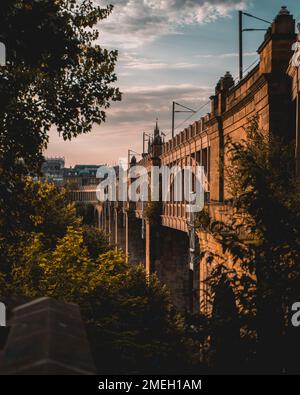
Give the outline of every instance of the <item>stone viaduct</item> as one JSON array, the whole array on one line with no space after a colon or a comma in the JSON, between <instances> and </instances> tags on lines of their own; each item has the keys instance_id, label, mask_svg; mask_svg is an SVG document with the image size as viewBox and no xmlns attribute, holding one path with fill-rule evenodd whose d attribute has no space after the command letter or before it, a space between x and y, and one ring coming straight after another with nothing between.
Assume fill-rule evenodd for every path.
<instances>
[{"instance_id":1,"label":"stone viaduct","mask_svg":"<svg viewBox=\"0 0 300 395\"><path fill-rule=\"evenodd\" d=\"M229 71L220 79L211 98L211 109L209 113L185 129L168 142L163 141L157 126L155 129L153 139L142 159L138 164L147 167L165 165L194 166L199 165L204 166L207 179L205 198L205 204L212 218L225 220L230 214L229 194L227 190L224 169L227 163L226 142L230 136L233 141L245 137L245 129L251 118L257 115L260 129L297 140L296 161L300 175L299 120L299 68L292 65L291 60L293 55L292 46L297 40L295 29L295 21L287 9L283 7L266 33L264 40L258 50L259 63L236 85ZM177 203L172 200L168 203L162 203L160 208L156 207L161 222L154 224L145 216L146 207L141 202L135 203L127 202L101 203L97 201L94 187L72 192L73 201L89 202L94 204L97 210L99 227L109 233L111 243L123 249L130 261L144 264L148 273L157 273L161 281L169 287L174 304L183 312L204 312L208 309L203 281L207 277L209 270L206 256L200 259L200 251L208 247L212 249L219 248L205 231L197 230L195 245L191 245L191 237L193 226L186 211L186 202ZM190 256L192 252L195 264L190 265ZM131 164L136 164L134 157Z\"/></svg>"}]
</instances>

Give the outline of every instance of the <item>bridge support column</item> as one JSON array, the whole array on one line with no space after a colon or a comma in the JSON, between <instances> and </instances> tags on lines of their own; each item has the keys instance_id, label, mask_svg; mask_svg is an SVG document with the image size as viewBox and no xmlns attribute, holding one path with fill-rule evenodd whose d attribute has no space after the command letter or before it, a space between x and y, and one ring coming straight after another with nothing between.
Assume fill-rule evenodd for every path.
<instances>
[{"instance_id":1,"label":"bridge support column","mask_svg":"<svg viewBox=\"0 0 300 395\"><path fill-rule=\"evenodd\" d=\"M101 227L104 232L105 230L105 219L104 212L104 208L102 209L101 218Z\"/></svg>"},{"instance_id":2,"label":"bridge support column","mask_svg":"<svg viewBox=\"0 0 300 395\"><path fill-rule=\"evenodd\" d=\"M110 207L108 203L106 201L103 206L103 230L108 236L110 233Z\"/></svg>"},{"instance_id":3,"label":"bridge support column","mask_svg":"<svg viewBox=\"0 0 300 395\"><path fill-rule=\"evenodd\" d=\"M158 249L159 238L160 226L158 227L153 227L147 220L146 225L145 233L146 249L146 271L148 275L155 273L155 264L156 260L160 253Z\"/></svg>"},{"instance_id":4,"label":"bridge support column","mask_svg":"<svg viewBox=\"0 0 300 395\"><path fill-rule=\"evenodd\" d=\"M187 234L173 229L161 226L152 226L148 223L146 226L146 269L149 274L156 273L160 281L167 286L170 292L172 301L175 307L183 313L191 312L198 307L193 304L194 299L194 288L195 284L194 279L196 274L189 269L189 240Z\"/></svg>"},{"instance_id":5,"label":"bridge support column","mask_svg":"<svg viewBox=\"0 0 300 395\"><path fill-rule=\"evenodd\" d=\"M141 263L145 265L145 241L142 237L142 220L137 218L136 217L133 211L130 210L126 212L126 251L125 249L127 259L132 263L138 264Z\"/></svg>"},{"instance_id":6,"label":"bridge support column","mask_svg":"<svg viewBox=\"0 0 300 395\"><path fill-rule=\"evenodd\" d=\"M115 235L116 231L115 230L116 226L115 221L115 208L113 204L110 204L109 207L109 219L108 217L109 225L109 240L110 244L115 245Z\"/></svg>"},{"instance_id":7,"label":"bridge support column","mask_svg":"<svg viewBox=\"0 0 300 395\"><path fill-rule=\"evenodd\" d=\"M123 211L118 209L116 214L115 212L115 243L118 248L123 250L125 254L126 250L126 226L125 215Z\"/></svg>"},{"instance_id":8,"label":"bridge support column","mask_svg":"<svg viewBox=\"0 0 300 395\"><path fill-rule=\"evenodd\" d=\"M106 232L106 228L105 224L106 226L105 213L105 206L103 203L102 209L102 213L101 217L102 227L101 225L103 232L107 233Z\"/></svg>"},{"instance_id":9,"label":"bridge support column","mask_svg":"<svg viewBox=\"0 0 300 395\"><path fill-rule=\"evenodd\" d=\"M101 229L101 212L99 208L94 211L97 213L97 225L98 229Z\"/></svg>"},{"instance_id":10,"label":"bridge support column","mask_svg":"<svg viewBox=\"0 0 300 395\"><path fill-rule=\"evenodd\" d=\"M105 217L104 206L102 205L100 210L98 210L99 216L99 229L103 231L104 233L105 231Z\"/></svg>"},{"instance_id":11,"label":"bridge support column","mask_svg":"<svg viewBox=\"0 0 300 395\"><path fill-rule=\"evenodd\" d=\"M114 235L113 233L114 240L114 244L118 249L118 244L119 240L118 235L118 209L115 207L113 211L114 230Z\"/></svg>"}]
</instances>

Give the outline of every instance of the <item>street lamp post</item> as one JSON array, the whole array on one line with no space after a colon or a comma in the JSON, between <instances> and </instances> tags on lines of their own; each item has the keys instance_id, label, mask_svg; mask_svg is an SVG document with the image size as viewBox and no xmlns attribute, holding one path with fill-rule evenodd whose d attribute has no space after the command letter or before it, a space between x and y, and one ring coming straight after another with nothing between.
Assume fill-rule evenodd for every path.
<instances>
[{"instance_id":1,"label":"street lamp post","mask_svg":"<svg viewBox=\"0 0 300 395\"><path fill-rule=\"evenodd\" d=\"M260 18L248 13L241 11L239 11L239 76L241 81L243 78L243 33L245 32L262 31L266 31L266 29L252 29L254 28L248 29L244 29L243 26L243 16L247 16L247 17L255 19L268 24L272 23L264 19Z\"/></svg>"}]
</instances>

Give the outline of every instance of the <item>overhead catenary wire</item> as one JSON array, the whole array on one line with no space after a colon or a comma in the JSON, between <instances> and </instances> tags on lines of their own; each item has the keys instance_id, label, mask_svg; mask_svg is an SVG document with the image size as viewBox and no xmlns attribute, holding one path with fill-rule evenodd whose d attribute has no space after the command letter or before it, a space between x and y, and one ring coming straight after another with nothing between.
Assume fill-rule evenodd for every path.
<instances>
[{"instance_id":1,"label":"overhead catenary wire","mask_svg":"<svg viewBox=\"0 0 300 395\"><path fill-rule=\"evenodd\" d=\"M210 104L210 99L209 101L202 105L201 106L201 107L196 110L195 111L194 113L190 115L175 128L175 130L179 129L179 128L195 116L204 108L208 105Z\"/></svg>"},{"instance_id":2,"label":"overhead catenary wire","mask_svg":"<svg viewBox=\"0 0 300 395\"><path fill-rule=\"evenodd\" d=\"M203 109L211 103L211 101L209 100L198 108L199 109L196 109L194 113L190 115L178 125L175 127L175 131L177 130L187 122L194 117ZM259 59L257 59L244 69L244 73L248 71L251 68L257 63L259 62ZM239 76L238 76L234 79L235 83L238 79L239 81ZM166 134L165 137L169 136L172 133L170 132Z\"/></svg>"},{"instance_id":3,"label":"overhead catenary wire","mask_svg":"<svg viewBox=\"0 0 300 395\"><path fill-rule=\"evenodd\" d=\"M271 24L271 22L261 18L253 15L249 13L245 12L242 12L243 14L247 16L255 19L266 23Z\"/></svg>"},{"instance_id":4,"label":"overhead catenary wire","mask_svg":"<svg viewBox=\"0 0 300 395\"><path fill-rule=\"evenodd\" d=\"M257 63L259 63L259 59L257 59L253 62L242 71L245 73L250 69L255 66L256 66ZM234 80L235 82L239 80L239 76L237 76Z\"/></svg>"},{"instance_id":5,"label":"overhead catenary wire","mask_svg":"<svg viewBox=\"0 0 300 395\"><path fill-rule=\"evenodd\" d=\"M199 107L194 113L190 115L178 125L174 128L175 132L177 130L187 122L194 117L203 109L212 102L209 99L209 101ZM242 13L247 16L261 21L266 23L271 24L271 22L255 16L251 14L244 12ZM242 71L245 73L259 62L259 59L256 59L255 61L248 66ZM300 14L295 18L295 19L297 23L300 19ZM234 83L235 82L241 78L238 76L234 79ZM165 133L165 137L169 136L172 132L170 132L166 134ZM264 30L266 29L261 29Z\"/></svg>"}]
</instances>

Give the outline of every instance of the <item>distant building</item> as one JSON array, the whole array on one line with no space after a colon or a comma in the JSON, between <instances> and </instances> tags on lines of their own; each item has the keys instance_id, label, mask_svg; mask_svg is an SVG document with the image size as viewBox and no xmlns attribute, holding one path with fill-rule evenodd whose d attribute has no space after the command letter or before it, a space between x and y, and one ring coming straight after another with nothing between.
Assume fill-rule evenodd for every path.
<instances>
[{"instance_id":1,"label":"distant building","mask_svg":"<svg viewBox=\"0 0 300 395\"><path fill-rule=\"evenodd\" d=\"M75 184L79 187L83 187L89 185L96 185L100 182L97 179L97 172L100 166L102 165L77 165L72 168L66 168L65 167L63 176L64 182L64 184Z\"/></svg>"},{"instance_id":2,"label":"distant building","mask_svg":"<svg viewBox=\"0 0 300 395\"><path fill-rule=\"evenodd\" d=\"M61 184L63 183L64 175L65 163L65 159L61 157L56 157L58 158L46 158L46 159L42 167L43 178L55 183L56 184Z\"/></svg>"},{"instance_id":3,"label":"distant building","mask_svg":"<svg viewBox=\"0 0 300 395\"><path fill-rule=\"evenodd\" d=\"M58 158L46 158L46 159L42 167L42 179L47 180L56 184L57 185L65 185L69 184L76 185L76 187L82 187L90 185L96 185L100 182L96 179L98 169L102 165L77 165L73 167L67 168L65 166L65 159L57 157Z\"/></svg>"}]
</instances>

